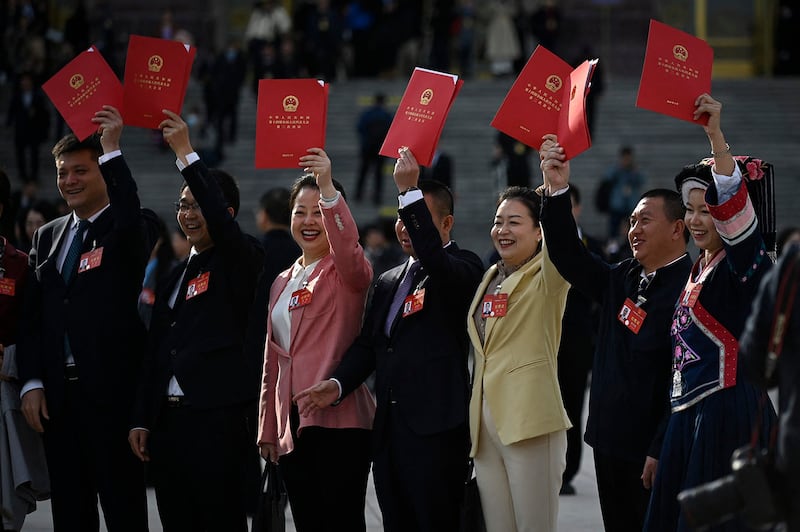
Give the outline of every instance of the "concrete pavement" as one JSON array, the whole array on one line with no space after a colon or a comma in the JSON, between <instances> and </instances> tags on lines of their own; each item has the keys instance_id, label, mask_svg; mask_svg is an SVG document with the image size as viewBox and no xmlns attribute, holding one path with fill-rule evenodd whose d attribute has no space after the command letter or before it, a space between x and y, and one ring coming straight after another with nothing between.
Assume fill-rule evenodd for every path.
<instances>
[{"instance_id":1,"label":"concrete pavement","mask_svg":"<svg viewBox=\"0 0 800 532\"><path fill-rule=\"evenodd\" d=\"M572 483L576 490L576 495L560 497L559 522L559 530L563 532L596 532L602 530L602 524L594 472L594 467L591 450L588 446L584 445L584 454L580 472ZM40 502L36 511L28 516L23 528L24 532L52 532L52 524L49 501ZM368 487L366 515L368 532L382 532L381 515L376 498L373 484L371 478ZM148 490L150 532L158 532L162 530L158 517L153 490ZM287 511L287 532L295 532L291 516L291 511ZM101 525L101 531L106 531L105 525Z\"/></svg>"}]
</instances>

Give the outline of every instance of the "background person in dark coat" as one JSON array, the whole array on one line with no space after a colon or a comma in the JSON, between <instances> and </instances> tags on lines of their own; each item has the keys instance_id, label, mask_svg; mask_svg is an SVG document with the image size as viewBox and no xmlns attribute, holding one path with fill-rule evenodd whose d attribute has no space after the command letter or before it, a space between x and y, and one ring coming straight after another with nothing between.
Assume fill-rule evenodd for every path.
<instances>
[{"instance_id":1,"label":"background person in dark coat","mask_svg":"<svg viewBox=\"0 0 800 532\"><path fill-rule=\"evenodd\" d=\"M789 284L782 286L781 281L791 269L800 267L800 245L795 243L785 250L775 267L763 279L741 338L739 355L747 376L759 386L772 388L778 386L779 423L776 453L776 466L781 473L778 488L787 512L785 516L788 532L800 532L800 396L800 309L796 302L788 313L784 307L785 324L782 349L777 359L771 375L767 375L767 368L771 365L769 349L779 299L789 295Z\"/></svg>"},{"instance_id":2,"label":"background person in dark coat","mask_svg":"<svg viewBox=\"0 0 800 532\"><path fill-rule=\"evenodd\" d=\"M40 88L35 85L33 75L28 72L23 72L19 77L18 82L12 95L9 106L6 126L14 126L14 137L16 161L20 179L24 182L31 181L39 181L39 149L42 142L48 138L50 121L49 112L45 97Z\"/></svg>"}]
</instances>

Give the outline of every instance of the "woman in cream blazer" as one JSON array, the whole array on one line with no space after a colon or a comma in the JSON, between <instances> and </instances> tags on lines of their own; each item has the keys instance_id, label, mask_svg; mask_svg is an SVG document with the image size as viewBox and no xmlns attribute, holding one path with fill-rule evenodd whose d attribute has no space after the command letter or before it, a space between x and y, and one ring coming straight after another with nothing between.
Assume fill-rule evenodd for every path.
<instances>
[{"instance_id":1,"label":"woman in cream blazer","mask_svg":"<svg viewBox=\"0 0 800 532\"><path fill-rule=\"evenodd\" d=\"M367 293L372 277L372 269L358 241L357 227L341 193L341 185L332 179L330 161L322 149L313 148L299 160L310 174L299 178L293 186L290 198L292 208L291 231L303 254L292 267L280 274L271 287L260 404L258 442L264 458L278 463L283 475L296 528L299 532L326 530L335 524L340 530L365 531L365 499L370 460L370 435L375 409L374 399L364 384L337 404L300 417L292 395L330 376L359 332Z\"/></svg>"},{"instance_id":2,"label":"woman in cream blazer","mask_svg":"<svg viewBox=\"0 0 800 532\"><path fill-rule=\"evenodd\" d=\"M532 190L524 187L511 187L500 195L491 235L501 260L487 271L471 305L468 321L468 330L475 356L474 378L470 407L470 429L475 467L488 532L555 531L557 526L558 496L566 460L566 431L571 425L563 406L557 375L557 356L561 333L561 322L569 286L549 260L539 224L540 197Z\"/></svg>"}]
</instances>

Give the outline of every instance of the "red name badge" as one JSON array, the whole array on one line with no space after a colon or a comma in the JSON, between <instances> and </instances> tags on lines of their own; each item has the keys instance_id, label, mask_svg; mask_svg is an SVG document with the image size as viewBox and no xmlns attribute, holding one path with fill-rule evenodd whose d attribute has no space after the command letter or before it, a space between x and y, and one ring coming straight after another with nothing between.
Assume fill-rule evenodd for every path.
<instances>
[{"instance_id":1,"label":"red name badge","mask_svg":"<svg viewBox=\"0 0 800 532\"><path fill-rule=\"evenodd\" d=\"M153 290L149 288L144 288L140 294L140 303L147 305L153 305L155 301L155 294Z\"/></svg>"},{"instance_id":2,"label":"red name badge","mask_svg":"<svg viewBox=\"0 0 800 532\"><path fill-rule=\"evenodd\" d=\"M482 318L497 317L505 317L507 310L507 306L508 294L504 293L499 294L486 294L483 299L482 314Z\"/></svg>"},{"instance_id":3,"label":"red name badge","mask_svg":"<svg viewBox=\"0 0 800 532\"><path fill-rule=\"evenodd\" d=\"M696 303L702 288L702 284L697 284L692 286L691 290L683 293L681 300L681 304L686 307L693 308Z\"/></svg>"},{"instance_id":4,"label":"red name badge","mask_svg":"<svg viewBox=\"0 0 800 532\"><path fill-rule=\"evenodd\" d=\"M16 282L14 279L8 278L2 277L4 278L0 278L0 295L15 296L15 286Z\"/></svg>"},{"instance_id":5,"label":"red name badge","mask_svg":"<svg viewBox=\"0 0 800 532\"><path fill-rule=\"evenodd\" d=\"M630 298L627 297L618 315L618 319L630 330L637 335L647 314L644 310L634 304Z\"/></svg>"},{"instance_id":6,"label":"red name badge","mask_svg":"<svg viewBox=\"0 0 800 532\"><path fill-rule=\"evenodd\" d=\"M81 255L77 273L82 273L100 266L102 262L103 248L101 247L92 250Z\"/></svg>"},{"instance_id":7,"label":"red name badge","mask_svg":"<svg viewBox=\"0 0 800 532\"><path fill-rule=\"evenodd\" d=\"M210 272L204 272L189 282L187 286L186 301L201 294L208 290L210 274Z\"/></svg>"},{"instance_id":8,"label":"red name badge","mask_svg":"<svg viewBox=\"0 0 800 532\"><path fill-rule=\"evenodd\" d=\"M289 302L289 312L299 308L303 307L307 305L311 302L312 298L312 294L307 288L303 288L292 293Z\"/></svg>"},{"instance_id":9,"label":"red name badge","mask_svg":"<svg viewBox=\"0 0 800 532\"><path fill-rule=\"evenodd\" d=\"M402 317L406 317L419 311L424 307L424 301L425 289L423 288L406 297L404 301Z\"/></svg>"}]
</instances>

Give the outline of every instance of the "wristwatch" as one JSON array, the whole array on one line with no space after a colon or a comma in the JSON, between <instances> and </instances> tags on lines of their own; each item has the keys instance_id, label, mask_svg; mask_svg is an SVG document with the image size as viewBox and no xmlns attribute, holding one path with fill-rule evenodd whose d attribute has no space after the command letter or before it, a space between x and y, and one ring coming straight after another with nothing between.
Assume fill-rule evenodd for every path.
<instances>
[{"instance_id":1,"label":"wristwatch","mask_svg":"<svg viewBox=\"0 0 800 532\"><path fill-rule=\"evenodd\" d=\"M411 186L399 194L400 196L404 196L405 195L409 192L412 191L419 190L419 188L415 186Z\"/></svg>"}]
</instances>

